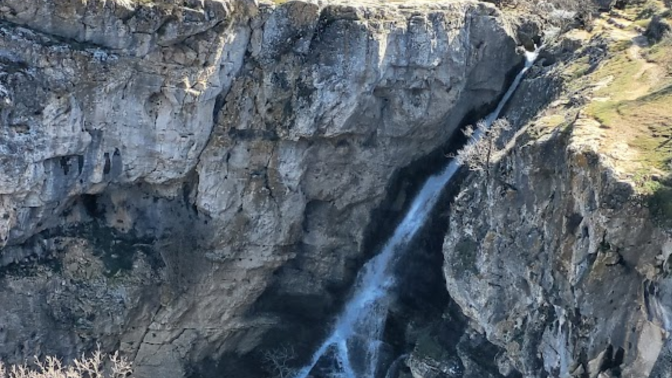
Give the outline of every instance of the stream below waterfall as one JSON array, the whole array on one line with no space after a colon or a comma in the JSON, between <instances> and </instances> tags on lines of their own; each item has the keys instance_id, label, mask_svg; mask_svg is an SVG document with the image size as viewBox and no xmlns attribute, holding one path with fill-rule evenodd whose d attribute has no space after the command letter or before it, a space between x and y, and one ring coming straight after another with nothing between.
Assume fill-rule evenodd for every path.
<instances>
[{"instance_id":1,"label":"stream below waterfall","mask_svg":"<svg viewBox=\"0 0 672 378\"><path fill-rule=\"evenodd\" d=\"M422 227L440 197L442 190L460 168L459 162L453 158L442 171L428 178L414 199L409 210L378 254L364 265L357 277L352 294L338 318L334 327L330 334L313 355L309 363L298 371L292 378L318 377L323 378L380 378L389 375L384 366L391 362L383 363L381 357L383 342L382 338L388 312L392 299L391 293L395 283L393 272L395 263L411 240ZM487 128L498 118L502 110L537 57L539 49L534 52L527 52L525 66L518 74L495 109L485 120ZM474 143L481 137L482 131L477 129L467 143ZM391 366L399 365L396 360Z\"/></svg>"}]
</instances>

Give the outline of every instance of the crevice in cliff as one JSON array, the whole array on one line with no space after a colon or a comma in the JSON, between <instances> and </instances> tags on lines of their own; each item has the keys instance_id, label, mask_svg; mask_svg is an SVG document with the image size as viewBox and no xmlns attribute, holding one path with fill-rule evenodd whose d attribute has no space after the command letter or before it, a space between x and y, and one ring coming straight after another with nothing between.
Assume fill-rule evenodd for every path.
<instances>
[{"instance_id":1,"label":"crevice in cliff","mask_svg":"<svg viewBox=\"0 0 672 378\"><path fill-rule=\"evenodd\" d=\"M449 162L449 156L454 154L463 146L467 139L461 131L467 126L475 124L493 111L524 63L510 69L502 91L494 101L478 109L471 109L462 119L456 132L442 145L427 155L398 170L391 179L386 191L388 195L372 213L371 219L375 220L366 227L364 244L362 250L366 252L362 257L362 261L355 265L359 265L370 258L379 250L396 227L407 210L412 200L426 179L437 172ZM457 177L450 182L450 187L457 186L461 179Z\"/></svg>"},{"instance_id":2,"label":"crevice in cliff","mask_svg":"<svg viewBox=\"0 0 672 378\"><path fill-rule=\"evenodd\" d=\"M31 34L16 32L16 34L28 39L35 40L36 43L40 43L47 46L53 46L59 44L67 46L71 48L75 51L84 51L89 52L93 50L105 51L118 56L118 52L111 49L105 46L89 42L84 42L78 41L42 31L26 25L20 24L5 20L0 20L0 28L4 27L15 30L19 29L23 29ZM51 40L49 42L42 40L38 42L36 40L35 35L41 35Z\"/></svg>"},{"instance_id":3,"label":"crevice in cliff","mask_svg":"<svg viewBox=\"0 0 672 378\"><path fill-rule=\"evenodd\" d=\"M443 265L443 256L442 251L444 236L447 230L447 221L446 214L454 196L458 191L466 171L452 180L448 188L444 190L444 196L431 219L422 232L409 248L413 253L404 256L399 266L404 268L397 273L400 282L399 303L409 306L396 315L417 312L413 323L420 328L430 329L437 326L436 320L446 316L445 309L450 308L460 313L459 307L454 304L446 291L442 273L437 272L440 277L431 279L432 267ZM503 109L502 116L508 116L507 110L512 109L517 111L511 118L514 127L512 133L516 132L519 127L531 118L546 104L552 100L557 92L556 88L547 88L543 94L537 98L536 102L523 109L514 109L511 103L520 103L525 94L521 95L517 92L508 104ZM401 332L398 327L389 335L395 335L397 340L397 355L409 352L408 348L422 344L422 340L408 332ZM482 366L490 366L492 376L501 376L494 361L496 355L500 355L504 352L483 338L484 342L481 352L485 346L492 348L492 353L482 361ZM423 256L415 253L422 250L416 243L428 242L427 248L423 251L428 253L429 258L426 264L419 263L415 269L412 264L419 262L414 259ZM464 143L464 139L460 140L461 134L453 136L449 142L443 147L443 151L457 148ZM461 128L468 124L472 124L479 119L483 118L484 113L472 112L461 123ZM374 237L369 239L370 247L366 250L376 250L386 239L386 232L378 229L381 236L377 246ZM404 289L413 293L411 297L417 303L408 305L403 302ZM432 166L432 154L415 163L423 167ZM412 165L403 169L411 169L413 173L400 171L399 176L403 178L419 174ZM420 285L414 288L424 278L433 284L428 286L429 290L424 292ZM509 368L506 377L515 377L521 374L513 368ZM407 198L413 198L414 194L412 183L407 185ZM542 85L553 83L552 77L541 77ZM467 353L460 356L463 363L475 356ZM524 82L523 89L528 90L532 87L538 93L538 88ZM399 335L405 335L405 349L401 346ZM432 287L440 287L443 293L431 292ZM388 193L398 195L400 189L389 189ZM389 230L393 230L396 224L393 220L389 226ZM431 304L441 304L435 310L431 310ZM386 214L384 219L394 219L394 215ZM393 313L390 319L390 324L395 324ZM466 326L460 332L470 332ZM410 324L407 318L405 322L396 322L402 324ZM387 199L388 203L394 203L394 199ZM423 292L431 294L423 298ZM432 239L435 239L435 246L432 246ZM422 183L425 178L415 181ZM423 326L423 316L427 317ZM413 363L413 353L409 364ZM399 184L393 180L393 186ZM496 287L502 285L492 283ZM426 320L434 318L434 322ZM413 270L417 270L414 277ZM534 83L539 86L538 82Z\"/></svg>"},{"instance_id":4,"label":"crevice in cliff","mask_svg":"<svg viewBox=\"0 0 672 378\"><path fill-rule=\"evenodd\" d=\"M277 314L281 317L280 324L267 332L261 341L258 350L238 357L236 365L246 372L246 376L254 376L256 369L254 362L259 360L259 350L270 349L283 345L293 345L298 356L307 357L330 327L329 320L344 303L355 275L365 261L375 254L392 232L408 208L412 199L426 179L448 163L448 156L465 143L466 137L457 131L446 143L424 157L397 171L387 187L388 196L370 216L371 222L367 225L362 250L364 254L348 261L349 279L344 283L325 287L326 292L319 296L290 297L281 295L273 285L259 298L251 313ZM385 333L390 359L413 349L419 333L427 330L444 315L451 302L446 290L441 269L443 258L441 251L443 236L447 228L446 212L450 202L459 187L460 178L456 177L444 193L429 222L408 248L409 252L400 264L399 281L398 302L391 313ZM494 109L498 102L494 101L488 105L468 112L460 122L460 128L482 119ZM293 269L299 274L301 263L290 261L281 268L285 275ZM192 377L210 377L213 372L195 367ZM322 201L308 202L306 212L310 213L311 206L330 207L330 203ZM298 249L307 249L307 252L296 252L300 256L309 256L317 251L310 252L310 245L297 245ZM508 75L505 88L510 84L520 68L515 66ZM455 333L464 331L449 327ZM225 359L236 359L231 355ZM407 329L409 323L415 324Z\"/></svg>"}]
</instances>

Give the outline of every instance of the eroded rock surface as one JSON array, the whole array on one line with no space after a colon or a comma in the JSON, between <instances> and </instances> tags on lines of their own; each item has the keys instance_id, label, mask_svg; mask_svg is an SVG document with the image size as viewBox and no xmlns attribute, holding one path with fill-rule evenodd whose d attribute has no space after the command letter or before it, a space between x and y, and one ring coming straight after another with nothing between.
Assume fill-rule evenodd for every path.
<instances>
[{"instance_id":1,"label":"eroded rock surface","mask_svg":"<svg viewBox=\"0 0 672 378\"><path fill-rule=\"evenodd\" d=\"M449 292L465 313L490 341L505 349L508 359L524 376L629 377L663 377L669 354L662 346L669 329L669 281L666 264L671 244L670 236L656 225L643 200L636 195L630 182L618 176L613 169L615 162L598 151L595 140L580 118L565 128L561 127L541 136L529 130L521 134L516 142L487 175L473 175L465 184L450 214L450 229L444 244L445 265L444 269ZM659 373L651 373L660 353Z\"/></svg>"},{"instance_id":2,"label":"eroded rock surface","mask_svg":"<svg viewBox=\"0 0 672 378\"><path fill-rule=\"evenodd\" d=\"M521 62L510 26L494 6L470 1L348 4L295 1L278 6L242 1L189 1L182 4L142 2L126 6L110 1L6 1L0 4L0 246L0 300L0 357L14 362L39 352L72 357L98 340L105 349L119 348L133 357L138 376L181 377L187 365L212 357L247 354L265 340L268 330L286 329L307 348L324 329L320 325L334 312L364 255L365 229L374 222L371 213L388 196L387 188L396 171L443 145L469 111L493 103L502 92L508 74ZM402 192L395 206L404 206Z\"/></svg>"}]
</instances>

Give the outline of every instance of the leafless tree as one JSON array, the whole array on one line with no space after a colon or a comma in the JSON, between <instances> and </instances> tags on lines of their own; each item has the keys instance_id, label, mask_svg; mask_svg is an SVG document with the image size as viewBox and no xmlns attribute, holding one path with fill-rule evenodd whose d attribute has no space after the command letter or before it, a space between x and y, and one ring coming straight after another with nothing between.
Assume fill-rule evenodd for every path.
<instances>
[{"instance_id":1,"label":"leafless tree","mask_svg":"<svg viewBox=\"0 0 672 378\"><path fill-rule=\"evenodd\" d=\"M284 346L279 348L271 350L267 350L262 353L263 360L268 366L268 368L275 378L291 378L297 373L297 369L291 366L291 362L297 358L296 354L293 347Z\"/></svg>"},{"instance_id":2,"label":"leafless tree","mask_svg":"<svg viewBox=\"0 0 672 378\"><path fill-rule=\"evenodd\" d=\"M471 171L480 171L485 172L488 176L488 169L495 154L499 151L497 143L503 132L510 128L509 122L505 119L496 119L489 128L485 121L479 121L475 129L470 124L463 132L470 140L462 149L458 151L456 158L460 164L467 166Z\"/></svg>"}]
</instances>

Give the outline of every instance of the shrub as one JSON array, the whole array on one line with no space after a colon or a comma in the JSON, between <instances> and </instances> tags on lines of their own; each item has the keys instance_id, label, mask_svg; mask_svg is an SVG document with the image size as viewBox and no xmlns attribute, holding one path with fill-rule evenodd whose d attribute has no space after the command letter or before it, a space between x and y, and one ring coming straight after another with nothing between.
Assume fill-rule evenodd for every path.
<instances>
[{"instance_id":1,"label":"shrub","mask_svg":"<svg viewBox=\"0 0 672 378\"><path fill-rule=\"evenodd\" d=\"M471 171L481 171L487 174L493 158L499 151L497 144L504 131L510 129L509 123L504 119L496 119L489 128L485 121L478 122L476 128L468 125L464 131L465 136L471 140L458 152L456 157L460 164L467 166Z\"/></svg>"},{"instance_id":2,"label":"shrub","mask_svg":"<svg viewBox=\"0 0 672 378\"><path fill-rule=\"evenodd\" d=\"M297 373L297 369L292 366L292 362L298 357L292 347L283 346L283 347L277 349L264 351L262 354L262 358L269 372L275 378L288 378L292 377Z\"/></svg>"},{"instance_id":3,"label":"shrub","mask_svg":"<svg viewBox=\"0 0 672 378\"><path fill-rule=\"evenodd\" d=\"M666 43L669 43L670 35L672 32L672 25L665 19L659 15L652 16L652 18L644 34L648 38L649 42L657 43L667 39Z\"/></svg>"},{"instance_id":4,"label":"shrub","mask_svg":"<svg viewBox=\"0 0 672 378\"><path fill-rule=\"evenodd\" d=\"M0 378L124 378L131 377L132 373L131 363L127 361L116 352L107 358L105 358L99 349L88 358L84 357L74 360L70 366L64 365L60 359L53 357L47 357L43 362L36 358L33 368L26 365L15 365L7 366L0 361Z\"/></svg>"}]
</instances>

